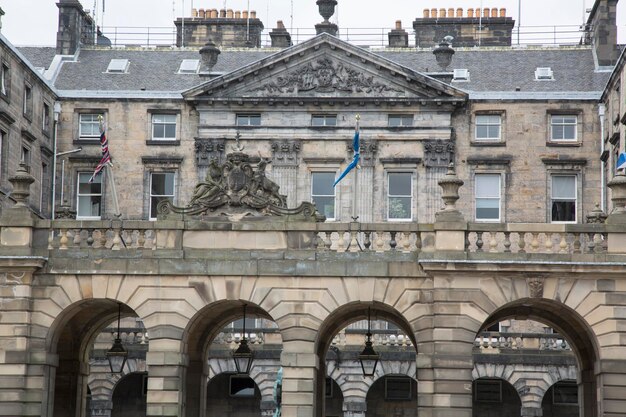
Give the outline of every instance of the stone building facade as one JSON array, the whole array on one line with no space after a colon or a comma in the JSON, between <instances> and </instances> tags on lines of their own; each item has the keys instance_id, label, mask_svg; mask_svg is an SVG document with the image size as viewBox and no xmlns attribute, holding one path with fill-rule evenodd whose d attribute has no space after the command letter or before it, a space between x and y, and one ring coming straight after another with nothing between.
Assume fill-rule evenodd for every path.
<instances>
[{"instance_id":1,"label":"stone building facade","mask_svg":"<svg viewBox=\"0 0 626 417\"><path fill-rule=\"evenodd\" d=\"M273 388L280 368L283 373L282 415L291 417L458 416L622 416L626 403L623 327L625 241L623 188L599 150L602 143L613 160L622 127L601 117L615 112L623 62L609 45L614 25L613 1L597 0L584 43L570 47L510 48L510 32L499 35L499 47L467 48L440 43L449 61L427 49L363 49L326 33L294 46L285 41L284 48L252 48L241 39L236 13L177 19L180 38L195 48L102 48L79 41L94 32L78 3L66 0L60 2L60 22L81 22L59 39L57 48L14 48L2 37L4 47L20 58L59 106L56 142L55 218L32 219L37 182L30 186L31 199L6 209L0 218L0 384L4 393L0 415L39 416L138 415L155 416L272 415L278 405ZM207 194L244 197L252 180L260 196L268 192L291 208L311 200L326 219L278 208L284 216L259 216L259 207L238 208L239 200L191 215L192 200L217 177L219 185ZM107 370L106 358L120 308L122 320L121 338L130 355L122 374ZM382 359L373 377L363 376L358 359L371 313L374 344ZM246 336L256 356L249 378L235 375L231 354ZM109 141L114 168L89 181L100 158L100 121ZM360 166L334 188L331 184L352 159L354 128L360 126ZM253 323L246 332L239 328L244 304ZM22 170L11 183L18 190L29 181ZM18 117L1 107L0 124ZM17 170L2 159L8 175ZM224 37L203 34L223 30ZM605 225L603 211L612 213Z\"/></svg>"}]
</instances>

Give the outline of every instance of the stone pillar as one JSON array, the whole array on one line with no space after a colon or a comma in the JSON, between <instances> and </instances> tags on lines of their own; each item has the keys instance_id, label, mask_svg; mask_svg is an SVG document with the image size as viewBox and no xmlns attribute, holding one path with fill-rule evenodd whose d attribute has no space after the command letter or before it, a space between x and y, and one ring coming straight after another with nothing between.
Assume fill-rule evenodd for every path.
<instances>
[{"instance_id":1,"label":"stone pillar","mask_svg":"<svg viewBox=\"0 0 626 417\"><path fill-rule=\"evenodd\" d=\"M538 407L522 407L521 410L521 417L542 417L543 415L543 411L541 407L537 408Z\"/></svg>"},{"instance_id":2,"label":"stone pillar","mask_svg":"<svg viewBox=\"0 0 626 417\"><path fill-rule=\"evenodd\" d=\"M187 364L185 355L181 354L177 341L171 338L161 337L156 333L164 333L150 330L151 338L148 351L146 355L146 365L149 372L148 377L147 410L146 416L152 417L183 416L182 406L186 395L182 377Z\"/></svg>"},{"instance_id":3,"label":"stone pillar","mask_svg":"<svg viewBox=\"0 0 626 417\"><path fill-rule=\"evenodd\" d=\"M314 341L283 341L283 350L281 354L281 364L283 368L283 375L281 417L313 417L317 406L315 378L319 367L319 361L317 356L314 351Z\"/></svg>"},{"instance_id":4,"label":"stone pillar","mask_svg":"<svg viewBox=\"0 0 626 417\"><path fill-rule=\"evenodd\" d=\"M365 191L358 193L357 204L357 212L359 216L359 222L364 223L373 221L374 213L374 183L376 159L376 154L378 150L378 146L376 142L368 141L362 141L360 150L361 154L361 169L357 171L359 176L358 183L358 188ZM348 146L348 151L352 150L351 142Z\"/></svg>"},{"instance_id":5,"label":"stone pillar","mask_svg":"<svg viewBox=\"0 0 626 417\"><path fill-rule=\"evenodd\" d=\"M343 405L344 417L365 417L367 408L366 399L345 399Z\"/></svg>"},{"instance_id":6,"label":"stone pillar","mask_svg":"<svg viewBox=\"0 0 626 417\"><path fill-rule=\"evenodd\" d=\"M435 223L435 215L442 207L441 196L441 189L438 182L446 175L448 165L454 161L454 151L455 147L453 141L433 140L428 140L423 142L425 176L424 180L425 188L423 195L429 196L421 202L425 206L421 211L425 217L419 219L420 222Z\"/></svg>"},{"instance_id":7,"label":"stone pillar","mask_svg":"<svg viewBox=\"0 0 626 417\"><path fill-rule=\"evenodd\" d=\"M279 192L287 197L287 203L288 207L295 207L298 205L297 198L297 174L299 162L298 154L301 148L301 143L297 140L287 140L285 141L276 141L271 144L272 154L272 170L271 179L278 184L280 188Z\"/></svg>"}]
</instances>

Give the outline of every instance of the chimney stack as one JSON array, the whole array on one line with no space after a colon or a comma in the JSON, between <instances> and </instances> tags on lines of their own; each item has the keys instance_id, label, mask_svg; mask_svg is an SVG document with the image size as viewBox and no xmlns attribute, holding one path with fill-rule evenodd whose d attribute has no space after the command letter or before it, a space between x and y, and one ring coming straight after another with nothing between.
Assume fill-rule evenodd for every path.
<instances>
[{"instance_id":1,"label":"chimney stack","mask_svg":"<svg viewBox=\"0 0 626 417\"><path fill-rule=\"evenodd\" d=\"M56 48L56 53L64 55L74 55L81 45L94 45L96 29L93 19L84 10L81 3L77 0L62 0L56 5L59 9L59 18Z\"/></svg>"},{"instance_id":2,"label":"chimney stack","mask_svg":"<svg viewBox=\"0 0 626 417\"><path fill-rule=\"evenodd\" d=\"M408 33L402 27L402 23L400 19L395 22L395 29L394 29L388 33L389 47L392 48L406 48L409 46L408 39ZM427 9L424 11L427 12Z\"/></svg>"},{"instance_id":3,"label":"chimney stack","mask_svg":"<svg viewBox=\"0 0 626 417\"><path fill-rule=\"evenodd\" d=\"M292 46L291 35L286 29L282 20L278 20L276 27L270 32L271 44L272 48L286 48Z\"/></svg>"},{"instance_id":4,"label":"chimney stack","mask_svg":"<svg viewBox=\"0 0 626 417\"><path fill-rule=\"evenodd\" d=\"M619 0L596 0L588 18L585 28L585 43L592 45L598 66L612 66L616 63L620 53L617 43L616 7Z\"/></svg>"}]
</instances>

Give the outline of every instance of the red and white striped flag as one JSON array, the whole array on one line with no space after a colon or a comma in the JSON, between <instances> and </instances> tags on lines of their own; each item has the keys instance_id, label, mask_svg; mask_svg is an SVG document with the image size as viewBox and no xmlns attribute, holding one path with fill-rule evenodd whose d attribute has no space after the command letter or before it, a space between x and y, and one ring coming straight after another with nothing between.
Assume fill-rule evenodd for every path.
<instances>
[{"instance_id":1,"label":"red and white striped flag","mask_svg":"<svg viewBox=\"0 0 626 417\"><path fill-rule=\"evenodd\" d=\"M97 175L99 174L106 165L111 163L111 158L108 147L108 143L101 115L100 118L100 133L101 131L100 140L102 154L102 158L95 169L93 174L89 180L89 183L92 183Z\"/></svg>"}]
</instances>

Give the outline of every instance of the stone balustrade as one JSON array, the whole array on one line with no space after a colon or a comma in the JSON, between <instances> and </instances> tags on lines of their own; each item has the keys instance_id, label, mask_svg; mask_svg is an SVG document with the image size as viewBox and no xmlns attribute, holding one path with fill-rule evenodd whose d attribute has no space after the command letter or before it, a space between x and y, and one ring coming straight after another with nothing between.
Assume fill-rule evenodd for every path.
<instances>
[{"instance_id":1,"label":"stone balustrade","mask_svg":"<svg viewBox=\"0 0 626 417\"><path fill-rule=\"evenodd\" d=\"M482 332L476 337L474 345L481 353L489 353L490 351L495 353L507 350L526 350L531 349L545 351L571 351L570 345L561 335L557 334L515 333L495 332Z\"/></svg>"}]
</instances>

